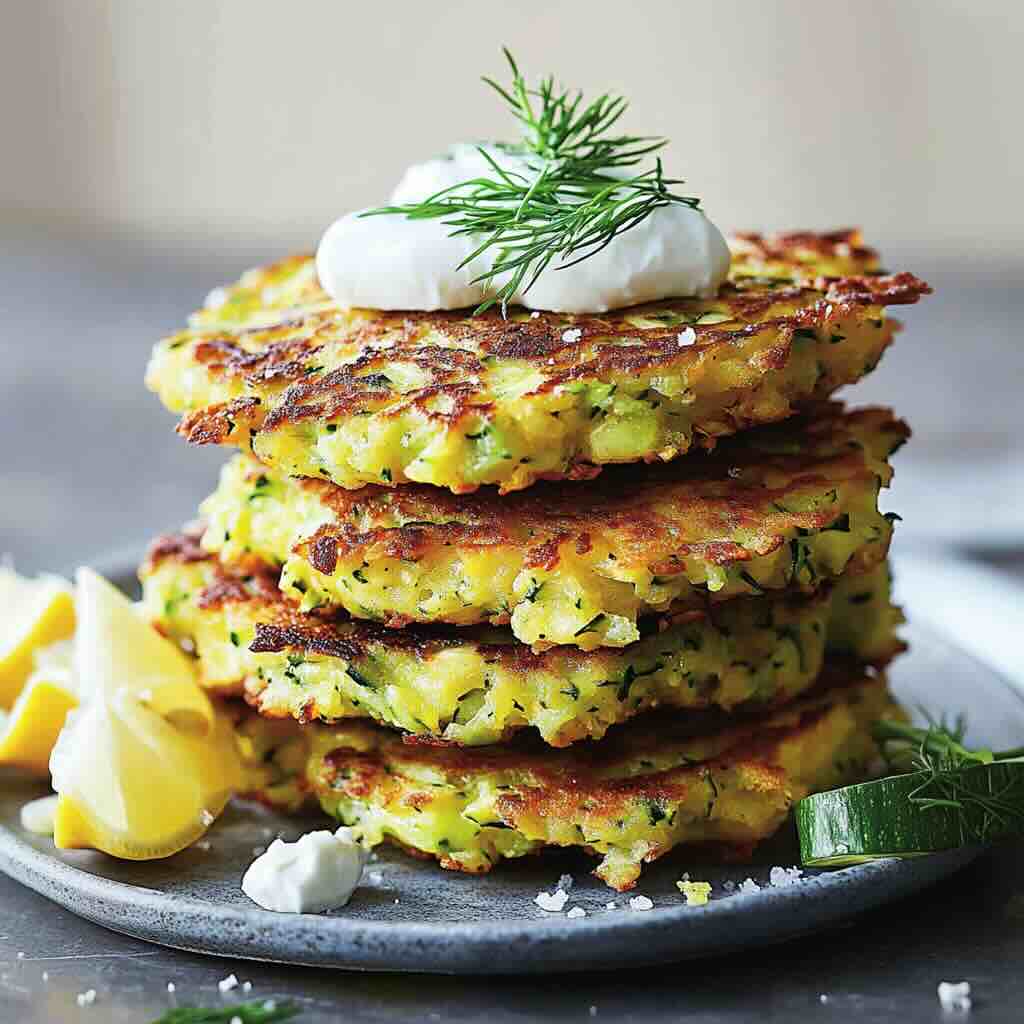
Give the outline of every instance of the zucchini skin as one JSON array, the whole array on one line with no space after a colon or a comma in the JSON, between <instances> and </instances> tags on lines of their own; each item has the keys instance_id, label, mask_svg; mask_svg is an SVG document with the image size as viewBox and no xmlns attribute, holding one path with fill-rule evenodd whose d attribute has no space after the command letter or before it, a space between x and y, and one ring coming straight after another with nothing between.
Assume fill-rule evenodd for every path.
<instances>
[{"instance_id":1,"label":"zucchini skin","mask_svg":"<svg viewBox=\"0 0 1024 1024\"><path fill-rule=\"evenodd\" d=\"M1024 834L1024 805L1018 805L1018 813L995 818L978 803L969 801L964 807L922 806L913 798L941 796L928 772L921 771L874 780L809 796L797 804L795 814L803 864L818 867L840 867L876 859L895 857L904 858L995 841L1012 835ZM1008 793L1024 794L1024 762L1016 760L969 767L948 775L948 783L993 800L1005 801Z\"/></svg>"}]
</instances>

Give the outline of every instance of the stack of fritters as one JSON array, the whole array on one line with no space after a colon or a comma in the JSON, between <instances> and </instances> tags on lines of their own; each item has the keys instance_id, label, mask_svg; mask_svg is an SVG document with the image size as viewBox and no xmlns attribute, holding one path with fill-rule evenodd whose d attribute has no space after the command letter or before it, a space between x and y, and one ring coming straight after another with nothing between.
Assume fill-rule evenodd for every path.
<instances>
[{"instance_id":1,"label":"stack of fritters","mask_svg":"<svg viewBox=\"0 0 1024 1024\"><path fill-rule=\"evenodd\" d=\"M551 845L584 847L604 857L597 873L617 889L633 885L642 865L681 843L712 842L745 851L777 828L797 798L862 776L874 752L870 723L893 709L880 668L900 649L886 563L892 524L877 508L878 491L891 478L888 457L909 435L906 426L883 409L846 410L827 396L872 369L896 330L884 307L915 301L929 289L910 274L885 275L854 233L735 238L731 278L713 300L672 300L598 316L340 311L319 288L311 258L289 259L214 294L187 330L157 345L147 382L178 413L189 440L239 446L194 528L156 542L142 571L147 609L157 626L195 652L204 684L225 698L244 696L234 712L255 795L284 809L311 799L373 843L387 839L468 872Z\"/></svg>"}]
</instances>

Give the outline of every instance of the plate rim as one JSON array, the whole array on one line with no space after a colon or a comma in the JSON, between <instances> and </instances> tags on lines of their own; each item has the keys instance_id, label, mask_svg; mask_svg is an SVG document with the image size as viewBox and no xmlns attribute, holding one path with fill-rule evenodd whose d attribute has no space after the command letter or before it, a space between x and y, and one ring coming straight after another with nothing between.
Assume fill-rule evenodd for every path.
<instances>
[{"instance_id":1,"label":"plate rim","mask_svg":"<svg viewBox=\"0 0 1024 1024\"><path fill-rule=\"evenodd\" d=\"M712 901L702 907L660 905L641 913L620 906L619 912L569 921L561 914L530 918L439 922L371 920L335 915L290 915L287 941L281 942L281 914L241 904L215 903L105 877L37 849L6 824L0 824L0 871L71 912L101 926L158 945L239 960L248 959L342 969L453 974L536 974L554 971L633 967L704 957L787 940L844 923L895 898L909 896L964 867L984 852L976 848L964 848L909 860L887 859L805 877L798 886L763 887L756 892ZM936 633L937 638L975 665L1024 712L1024 694L1006 676L964 648ZM123 579L132 573L139 549L123 547L95 561L108 576ZM173 941L159 931L172 918L178 920L177 936L191 941ZM743 919L745 934L741 941L730 935L729 923ZM239 931L249 935L248 950L240 952L235 944ZM223 926L223 939L211 942L209 924ZM275 956L269 946L292 951L297 955ZM515 957L486 958L516 947ZM396 957L393 943L398 936L406 949ZM139 910L154 910L147 925ZM198 917L207 928L186 925ZM841 898L842 914L831 908ZM408 946L417 951L414 963Z\"/></svg>"},{"instance_id":2,"label":"plate rim","mask_svg":"<svg viewBox=\"0 0 1024 1024\"><path fill-rule=\"evenodd\" d=\"M963 848L912 860L887 859L810 876L793 886L763 887L756 892L711 901L703 907L659 906L644 912L627 911L570 921L561 914L504 921L439 922L376 921L335 915L287 915L299 924L292 932L318 932L321 939L343 938L346 946L362 947L361 954L345 964L337 952L305 958L289 956L277 962L308 966L399 972L474 974L523 974L548 972L552 944L611 937L622 944L643 935L646 944L635 953L619 950L614 957L588 956L576 966L561 964L559 970L589 970L599 966L631 967L707 956L769 942L782 942L841 923L898 897L911 895L975 861L983 851L976 848ZM276 960L256 949L240 952L234 947L215 948L206 941L193 946L159 937L152 927L128 927L132 910L150 905L188 921L194 916L258 933L261 925L279 925L282 915L254 907L204 903L200 898L175 895L97 875L38 850L0 824L0 870L37 893L96 924L162 946L240 960ZM712 943L702 936L700 948L679 947L680 924L693 927L699 919L713 919L723 930L730 920L742 918L749 927L752 904L760 910L762 920L799 920L799 924L765 931L763 937L738 943L724 936ZM414 966L387 958L392 938L401 934L404 943L435 944L440 932L444 937L432 959L421 945L422 960ZM495 952L513 945L530 955L513 965L498 963L481 970L478 964L482 945ZM117 923L91 912L77 901L84 899L118 911ZM830 898L841 893L847 909L839 918L829 910ZM303 942L300 936L293 935L290 945ZM651 932L660 932L664 933L653 943ZM799 907L799 919L788 915ZM469 956L452 955L462 948Z\"/></svg>"}]
</instances>

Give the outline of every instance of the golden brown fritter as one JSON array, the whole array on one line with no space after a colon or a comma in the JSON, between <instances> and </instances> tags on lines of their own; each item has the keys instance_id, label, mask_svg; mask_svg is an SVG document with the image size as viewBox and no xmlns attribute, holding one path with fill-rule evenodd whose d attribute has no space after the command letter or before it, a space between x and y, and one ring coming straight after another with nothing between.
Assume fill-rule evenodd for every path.
<instances>
[{"instance_id":1,"label":"golden brown fritter","mask_svg":"<svg viewBox=\"0 0 1024 1024\"><path fill-rule=\"evenodd\" d=\"M503 498L491 491L457 497L432 487L342 489L323 481L293 479L242 455L224 469L219 489L201 507L209 527L203 544L232 563L251 555L283 568L281 588L305 610L334 606L393 627L419 622L511 624L515 637L539 650L562 643L582 647L625 646L639 639L638 618L680 602L692 605L784 589L808 591L843 572L864 572L885 560L892 525L877 509L878 487L889 480L888 455L909 435L905 425L883 409L845 413L839 404L823 403L805 414L722 441L716 451L654 466L614 467L586 485L548 482Z\"/></svg>"},{"instance_id":2,"label":"golden brown fritter","mask_svg":"<svg viewBox=\"0 0 1024 1024\"><path fill-rule=\"evenodd\" d=\"M894 631L903 618L890 603L886 565L866 575L844 577L810 597L764 594L649 621L644 638L627 648L586 651L563 647L536 654L515 641L508 629L480 627L387 629L372 623L300 614L278 591L276 574L256 563L227 568L199 548L195 535L163 538L143 568L144 610L158 628L196 654L202 685L223 694L241 694L264 715L308 722L367 717L408 732L410 740L471 745L495 743L526 727L535 727L546 742L557 747L603 736L609 727L655 707L672 708L684 716L700 708L758 710L790 700L814 684L827 653L882 665L902 647Z\"/></svg>"},{"instance_id":3,"label":"golden brown fritter","mask_svg":"<svg viewBox=\"0 0 1024 1024\"><path fill-rule=\"evenodd\" d=\"M324 478L347 488L420 482L468 493L483 484L497 484L503 492L524 488L540 478L591 478L609 463L671 460L696 445L711 447L717 438L790 415L796 402L826 395L872 370L894 333L884 307L916 301L931 289L909 273L883 274L855 231L828 235L738 236L729 280L714 299L674 299L601 315L579 316L513 310L506 320L495 309L485 314L339 310L318 286L312 257L300 256L247 274L193 317L190 327L156 345L146 381L172 411L183 413L180 431L193 442L239 445L285 474Z\"/></svg>"},{"instance_id":4,"label":"golden brown fritter","mask_svg":"<svg viewBox=\"0 0 1024 1024\"><path fill-rule=\"evenodd\" d=\"M602 859L595 873L617 890L633 888L643 866L682 844L711 843L744 853L779 829L793 803L809 793L864 779L878 753L870 729L880 717L900 716L883 678L832 665L813 694L764 716L697 719L659 713L614 729L604 740L559 751L526 742L479 748L410 746L389 730L358 723L298 726L250 714L237 725L253 795L279 807L294 808L312 792L325 811L351 827L370 846L386 840L438 859L444 868L485 873L500 860L536 852L548 845L581 847Z\"/></svg>"}]
</instances>

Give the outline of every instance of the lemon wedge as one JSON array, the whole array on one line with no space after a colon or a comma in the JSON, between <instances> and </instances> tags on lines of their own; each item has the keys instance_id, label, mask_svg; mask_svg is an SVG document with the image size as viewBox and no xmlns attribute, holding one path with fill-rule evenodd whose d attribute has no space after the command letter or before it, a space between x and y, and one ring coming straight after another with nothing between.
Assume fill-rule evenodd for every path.
<instances>
[{"instance_id":1,"label":"lemon wedge","mask_svg":"<svg viewBox=\"0 0 1024 1024\"><path fill-rule=\"evenodd\" d=\"M54 576L44 576L34 579L23 578L9 568L0 567L0 708L11 709L33 669L33 654L36 649L71 636L75 628L75 609L71 590L66 581Z\"/></svg>"},{"instance_id":2,"label":"lemon wedge","mask_svg":"<svg viewBox=\"0 0 1024 1024\"><path fill-rule=\"evenodd\" d=\"M78 699L72 672L72 644L68 641L61 641L34 652L35 668L21 692L0 734L0 764L11 765L33 775L48 776L50 756L69 711L78 705Z\"/></svg>"},{"instance_id":3,"label":"lemon wedge","mask_svg":"<svg viewBox=\"0 0 1024 1024\"><path fill-rule=\"evenodd\" d=\"M190 660L142 619L124 595L96 573L83 568L77 575L78 630L75 639L74 672L83 704L69 714L49 761L54 787L58 795L53 841L60 848L95 848L122 859L145 860L169 856L202 837L240 784L241 770L231 722L223 712L218 712L198 685Z\"/></svg>"},{"instance_id":4,"label":"lemon wedge","mask_svg":"<svg viewBox=\"0 0 1024 1024\"><path fill-rule=\"evenodd\" d=\"M131 692L123 691L112 697L105 695L72 712L50 759L54 787L59 796L55 818L54 841L58 848L95 848L120 859L143 860L167 857L191 844L206 832L239 785L239 769L230 722L217 714L207 734L194 734L177 727L144 705Z\"/></svg>"},{"instance_id":5,"label":"lemon wedge","mask_svg":"<svg viewBox=\"0 0 1024 1024\"><path fill-rule=\"evenodd\" d=\"M178 646L164 637L147 622L119 589L91 569L83 568L76 575L76 602L78 625L75 640L74 668L83 700L106 693L130 690L153 711L193 730L203 731L212 727L214 714L210 700L197 684L193 663Z\"/></svg>"}]
</instances>

